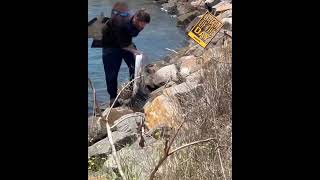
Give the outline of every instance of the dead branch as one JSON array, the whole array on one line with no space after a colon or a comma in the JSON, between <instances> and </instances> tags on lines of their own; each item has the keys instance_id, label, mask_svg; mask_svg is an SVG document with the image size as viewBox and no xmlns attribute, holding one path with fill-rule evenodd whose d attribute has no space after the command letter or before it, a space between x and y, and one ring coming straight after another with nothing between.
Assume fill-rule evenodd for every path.
<instances>
[{"instance_id":1,"label":"dead branch","mask_svg":"<svg viewBox=\"0 0 320 180\"><path fill-rule=\"evenodd\" d=\"M115 160L120 174L122 178L122 179L126 180L126 179L122 170L119 159L117 155L113 140L111 133L110 127L108 121L106 120L107 133L109 142L110 142L112 149L112 154ZM96 100L96 105L98 113L99 113L100 117L102 117L102 113L100 107L99 108L99 104ZM89 82L94 93L95 93L95 88L94 88L90 79L88 79ZM110 112L111 108L113 107L111 107L106 117L104 117L102 118L107 118ZM112 106L115 104L113 102Z\"/></svg>"},{"instance_id":2,"label":"dead branch","mask_svg":"<svg viewBox=\"0 0 320 180\"><path fill-rule=\"evenodd\" d=\"M176 152L177 151L178 151L189 146L201 143L207 142L212 140L216 140L213 138L208 138L210 139L201 140L186 144L177 148L174 150L168 153L168 157L169 156Z\"/></svg>"},{"instance_id":3,"label":"dead branch","mask_svg":"<svg viewBox=\"0 0 320 180\"><path fill-rule=\"evenodd\" d=\"M168 145L168 141L165 142L164 155L159 161L158 163L152 172L150 176L149 180L153 180L155 176L155 174L164 161L171 155L180 150L190 146L193 145L195 145L201 143L207 142L212 140L216 140L213 138L207 138L209 139L201 140L189 143L179 147L174 150L170 152L169 153L170 147L170 145Z\"/></svg>"}]
</instances>

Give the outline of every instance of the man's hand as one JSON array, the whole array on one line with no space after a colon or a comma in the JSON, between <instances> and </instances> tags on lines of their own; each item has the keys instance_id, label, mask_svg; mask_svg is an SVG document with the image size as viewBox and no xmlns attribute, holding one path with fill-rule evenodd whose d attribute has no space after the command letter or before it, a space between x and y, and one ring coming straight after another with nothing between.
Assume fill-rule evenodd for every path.
<instances>
[{"instance_id":1,"label":"man's hand","mask_svg":"<svg viewBox=\"0 0 320 180\"><path fill-rule=\"evenodd\" d=\"M135 44L131 44L127 47L121 49L123 49L132 53L135 55L138 55L143 53L139 51L138 51L134 45Z\"/></svg>"}]
</instances>

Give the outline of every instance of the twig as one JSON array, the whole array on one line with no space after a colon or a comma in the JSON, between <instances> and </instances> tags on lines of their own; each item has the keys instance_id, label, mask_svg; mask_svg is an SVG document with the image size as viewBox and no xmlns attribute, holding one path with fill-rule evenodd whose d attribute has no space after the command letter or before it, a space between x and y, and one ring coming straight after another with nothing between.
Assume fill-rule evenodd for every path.
<instances>
[{"instance_id":1,"label":"twig","mask_svg":"<svg viewBox=\"0 0 320 180\"><path fill-rule=\"evenodd\" d=\"M111 111L111 110L119 97L123 90L128 86L135 80L143 76L138 76L140 77L137 77L133 79L124 86L120 91L116 97L114 101L110 107L109 111L107 113L104 117L106 120L109 115Z\"/></svg>"},{"instance_id":2,"label":"twig","mask_svg":"<svg viewBox=\"0 0 320 180\"><path fill-rule=\"evenodd\" d=\"M118 125L120 123L130 117L138 116L142 117L142 114L144 113L137 112L134 114L130 114L126 116L125 114L125 117L123 116L120 118L118 122L113 125L112 125L111 129L112 129Z\"/></svg>"},{"instance_id":3,"label":"twig","mask_svg":"<svg viewBox=\"0 0 320 180\"><path fill-rule=\"evenodd\" d=\"M219 149L219 147L217 151L218 151L219 161L220 159L220 164L224 178L224 180L226 180L226 177L225 172L223 166L221 157Z\"/></svg>"},{"instance_id":4,"label":"twig","mask_svg":"<svg viewBox=\"0 0 320 180\"><path fill-rule=\"evenodd\" d=\"M117 155L113 140L111 133L111 130L108 122L106 119L106 124L108 139L111 145L112 149L112 154L115 160L120 174L122 178L122 179L126 180L126 179L121 167L120 161ZM100 117L108 119L107 118L108 116L112 107L110 109L107 115L102 117L102 113L100 108L98 102L96 102L97 106L97 110L100 116ZM95 94L95 90L90 79L88 79L89 82ZM115 103L111 104L114 105L114 104Z\"/></svg>"},{"instance_id":5,"label":"twig","mask_svg":"<svg viewBox=\"0 0 320 180\"><path fill-rule=\"evenodd\" d=\"M208 139L196 141L191 143L186 144L177 148L174 150L168 153L168 157L169 156L176 152L177 151L178 151L189 146L201 143L207 142L212 140L216 140L213 138L208 138Z\"/></svg>"},{"instance_id":6,"label":"twig","mask_svg":"<svg viewBox=\"0 0 320 180\"><path fill-rule=\"evenodd\" d=\"M168 141L166 141L165 146L165 152L164 156L160 159L158 163L152 172L150 176L149 180L153 180L155 176L155 174L164 161L171 155L180 150L189 146L194 145L201 143L207 142L212 140L216 140L214 138L210 138L208 139L196 141L182 146L181 146L170 152L166 151L166 149L170 149L170 145L168 145Z\"/></svg>"},{"instance_id":7,"label":"twig","mask_svg":"<svg viewBox=\"0 0 320 180\"><path fill-rule=\"evenodd\" d=\"M232 35L228 34L227 31L224 31L224 34L230 38L232 39Z\"/></svg>"},{"instance_id":8,"label":"twig","mask_svg":"<svg viewBox=\"0 0 320 180\"><path fill-rule=\"evenodd\" d=\"M167 148L167 152L169 152L170 148L172 145L174 141L174 140L176 137L182 126L186 120L184 119L183 121L179 126L176 132L173 137L172 137L170 142L169 143L168 147Z\"/></svg>"}]
</instances>

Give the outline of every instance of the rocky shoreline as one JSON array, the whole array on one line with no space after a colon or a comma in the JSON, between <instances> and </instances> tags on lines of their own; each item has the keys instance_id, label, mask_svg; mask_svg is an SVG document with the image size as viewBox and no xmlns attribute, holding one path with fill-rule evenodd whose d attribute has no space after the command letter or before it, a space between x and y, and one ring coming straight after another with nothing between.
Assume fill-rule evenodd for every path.
<instances>
[{"instance_id":1,"label":"rocky shoreline","mask_svg":"<svg viewBox=\"0 0 320 180\"><path fill-rule=\"evenodd\" d=\"M161 150L164 145L162 140L171 136L183 118L179 118L180 115L184 115L189 107L194 105L189 97L192 95L197 101L201 102L210 99L205 86L207 68L213 63L214 59L218 59L222 63L231 66L231 58L220 58L225 56L226 49L231 55L232 37L232 10L231 1L213 0L207 0L207 6L209 3L214 14L224 22L223 29L219 32L205 49L190 39L189 45L164 59L148 65L144 67L142 73L143 77L139 85L139 91L135 97L131 97L124 94L120 96L125 102L124 106L112 109L108 119L111 128L113 140L118 154L121 158L124 164L132 164L131 171L138 173L140 178L144 179L147 178L155 165L146 162L154 162L160 158ZM109 178L115 178L119 176L115 162L111 153L111 145L107 137L106 122L98 117L89 117L88 122L88 155L89 179L102 175ZM162 9L169 14L177 16L177 25L185 29L187 33L192 27L207 10L207 8L203 1L199 0L193 1L179 0L159 1L157 3L161 4ZM110 108L106 108L103 113L106 114ZM141 132L142 126L145 132Z\"/></svg>"}]
</instances>

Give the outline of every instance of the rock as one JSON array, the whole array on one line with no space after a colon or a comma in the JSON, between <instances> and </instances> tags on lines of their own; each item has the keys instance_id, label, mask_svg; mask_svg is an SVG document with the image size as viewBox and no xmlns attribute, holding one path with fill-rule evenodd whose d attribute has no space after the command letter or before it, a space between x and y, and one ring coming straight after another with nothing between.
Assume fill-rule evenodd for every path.
<instances>
[{"instance_id":1,"label":"rock","mask_svg":"<svg viewBox=\"0 0 320 180\"><path fill-rule=\"evenodd\" d=\"M196 17L197 17L199 12L195 10L196 11L189 12L185 14L178 16L177 21L177 25L180 26L185 27Z\"/></svg>"},{"instance_id":2,"label":"rock","mask_svg":"<svg viewBox=\"0 0 320 180\"><path fill-rule=\"evenodd\" d=\"M152 80L154 85L157 86L161 86L165 84L167 82L171 80L174 81L178 81L177 74L177 69L175 65L173 64L163 67L156 72L155 73Z\"/></svg>"},{"instance_id":3,"label":"rock","mask_svg":"<svg viewBox=\"0 0 320 180\"><path fill-rule=\"evenodd\" d=\"M175 86L173 86L164 90L164 94L172 98L175 103L176 101L176 105L182 112L183 113L191 107L195 105L194 102L199 102L205 97L203 97L205 93L204 88L202 84L199 84L195 81L194 81L185 82Z\"/></svg>"},{"instance_id":4,"label":"rock","mask_svg":"<svg viewBox=\"0 0 320 180\"><path fill-rule=\"evenodd\" d=\"M138 128L138 124L139 124L142 122L144 122L145 117L143 113L137 112L129 114L123 116L114 123L114 128L110 129L113 131L120 131L126 133L131 133L129 134L137 133Z\"/></svg>"},{"instance_id":5,"label":"rock","mask_svg":"<svg viewBox=\"0 0 320 180\"><path fill-rule=\"evenodd\" d=\"M223 30L220 30L211 41L208 45L208 47L207 45L208 49L213 48L211 47L215 45L220 41L222 41L222 37L224 36Z\"/></svg>"},{"instance_id":6,"label":"rock","mask_svg":"<svg viewBox=\"0 0 320 180\"><path fill-rule=\"evenodd\" d=\"M153 77L156 72L163 67L164 67L169 64L163 61L159 61L152 64L150 64L144 67L143 73L143 77L141 83L142 81L141 85L142 87L140 88L144 90L142 91L146 93L144 94L147 94L159 87L157 86L155 86L153 82Z\"/></svg>"},{"instance_id":7,"label":"rock","mask_svg":"<svg viewBox=\"0 0 320 180\"><path fill-rule=\"evenodd\" d=\"M163 93L169 97L173 97L177 95L178 94L186 94L190 92L191 90L196 88L198 84L195 82L185 82L178 85L174 86L173 86L169 88L164 89Z\"/></svg>"},{"instance_id":8,"label":"rock","mask_svg":"<svg viewBox=\"0 0 320 180\"><path fill-rule=\"evenodd\" d=\"M232 31L232 18L224 18L222 21L224 24L222 28Z\"/></svg>"},{"instance_id":9,"label":"rock","mask_svg":"<svg viewBox=\"0 0 320 180\"><path fill-rule=\"evenodd\" d=\"M221 2L213 6L212 7L214 12L219 13L223 12L224 11L232 9L232 4L228 2L224 1L222 2Z\"/></svg>"},{"instance_id":10,"label":"rock","mask_svg":"<svg viewBox=\"0 0 320 180\"><path fill-rule=\"evenodd\" d=\"M174 121L174 116L173 118L174 112L174 105L172 101L170 101L170 98L164 95L159 95L159 96L155 98L152 102L146 104L144 108L144 112L145 114L147 127L150 129L155 127L156 126L161 124L165 124L172 127L176 125Z\"/></svg>"},{"instance_id":11,"label":"rock","mask_svg":"<svg viewBox=\"0 0 320 180\"><path fill-rule=\"evenodd\" d=\"M209 49L205 50L203 54L202 53L201 63L204 67L206 67L208 62L210 62L213 57L214 57L215 53L216 53L215 48L207 48Z\"/></svg>"},{"instance_id":12,"label":"rock","mask_svg":"<svg viewBox=\"0 0 320 180\"><path fill-rule=\"evenodd\" d=\"M195 10L196 9L192 6L190 5L192 4L186 3L181 2L177 4L177 9L178 13L177 11L178 16L181 15L185 14L191 11Z\"/></svg>"},{"instance_id":13,"label":"rock","mask_svg":"<svg viewBox=\"0 0 320 180\"><path fill-rule=\"evenodd\" d=\"M177 61L177 63L183 63L181 62L192 60L197 58L193 55L187 55L189 56L184 56L179 58Z\"/></svg>"},{"instance_id":14,"label":"rock","mask_svg":"<svg viewBox=\"0 0 320 180\"><path fill-rule=\"evenodd\" d=\"M195 27L196 23L200 20L200 16L195 17L191 22L190 22L186 28L186 32L190 32L194 25Z\"/></svg>"},{"instance_id":15,"label":"rock","mask_svg":"<svg viewBox=\"0 0 320 180\"><path fill-rule=\"evenodd\" d=\"M193 56L198 57L202 55L205 50L203 47L202 47L197 43L192 40L192 47L187 51L186 55L195 55Z\"/></svg>"},{"instance_id":16,"label":"rock","mask_svg":"<svg viewBox=\"0 0 320 180\"><path fill-rule=\"evenodd\" d=\"M197 8L198 7L204 7L205 1L201 0L196 0L194 1L193 1L189 4L192 6Z\"/></svg>"},{"instance_id":17,"label":"rock","mask_svg":"<svg viewBox=\"0 0 320 180\"><path fill-rule=\"evenodd\" d=\"M185 56L189 58L185 60L182 61L180 67L180 72L179 70L180 75L184 78L194 72L200 69L201 67L200 62L199 64L199 60L197 60L197 58L193 56L193 58L189 56Z\"/></svg>"},{"instance_id":18,"label":"rock","mask_svg":"<svg viewBox=\"0 0 320 180\"><path fill-rule=\"evenodd\" d=\"M133 144L137 139L138 138L136 134L128 133L120 131L114 131L116 132L112 132L112 136L113 140L116 150L119 150L127 145ZM108 155L112 153L111 145L107 137L88 147L88 157L90 157L102 154Z\"/></svg>"},{"instance_id":19,"label":"rock","mask_svg":"<svg viewBox=\"0 0 320 180\"><path fill-rule=\"evenodd\" d=\"M174 132L172 127L170 127L165 124L160 124L151 129L146 133L148 136L152 136L154 138L159 140L160 139L168 139L172 136Z\"/></svg>"},{"instance_id":20,"label":"rock","mask_svg":"<svg viewBox=\"0 0 320 180\"><path fill-rule=\"evenodd\" d=\"M205 3L209 4L207 5L211 7L216 5L222 1L220 0L205 0Z\"/></svg>"},{"instance_id":21,"label":"rock","mask_svg":"<svg viewBox=\"0 0 320 180\"><path fill-rule=\"evenodd\" d=\"M223 12L216 17L220 19L228 18L232 17L232 10L227 10Z\"/></svg>"},{"instance_id":22,"label":"rock","mask_svg":"<svg viewBox=\"0 0 320 180\"><path fill-rule=\"evenodd\" d=\"M98 120L101 118L93 118L95 119L90 118L88 121L89 124L88 125L89 130L88 131L88 144L89 146L102 139L106 137L107 133L105 120ZM108 118L109 125L112 126L114 122L115 121L121 117L127 114L133 113L133 111L127 108L122 107L118 107L116 108L112 108ZM110 108L107 108L103 113L103 115L106 115Z\"/></svg>"},{"instance_id":23,"label":"rock","mask_svg":"<svg viewBox=\"0 0 320 180\"><path fill-rule=\"evenodd\" d=\"M150 175L150 174L158 161L156 160L160 159L160 152L162 152L164 147L163 143L160 141L156 141L156 139L149 137L145 137L145 147L141 148L138 141L137 141L132 145L130 147L126 147L117 152L118 155L121 160L122 163L126 165L125 168L129 169L131 173L135 175L136 179L143 180L147 180ZM107 160L105 162L103 166L104 169L107 169L117 167L114 159L113 156L109 156Z\"/></svg>"},{"instance_id":24,"label":"rock","mask_svg":"<svg viewBox=\"0 0 320 180\"><path fill-rule=\"evenodd\" d=\"M193 73L186 77L186 83L194 83L198 84L203 82L200 81L202 81L202 77L204 77L203 72L203 70L201 69Z\"/></svg>"},{"instance_id":25,"label":"rock","mask_svg":"<svg viewBox=\"0 0 320 180\"><path fill-rule=\"evenodd\" d=\"M177 12L177 8L176 3L171 2L169 1L168 3L162 4L163 9L169 14L175 14Z\"/></svg>"}]
</instances>

